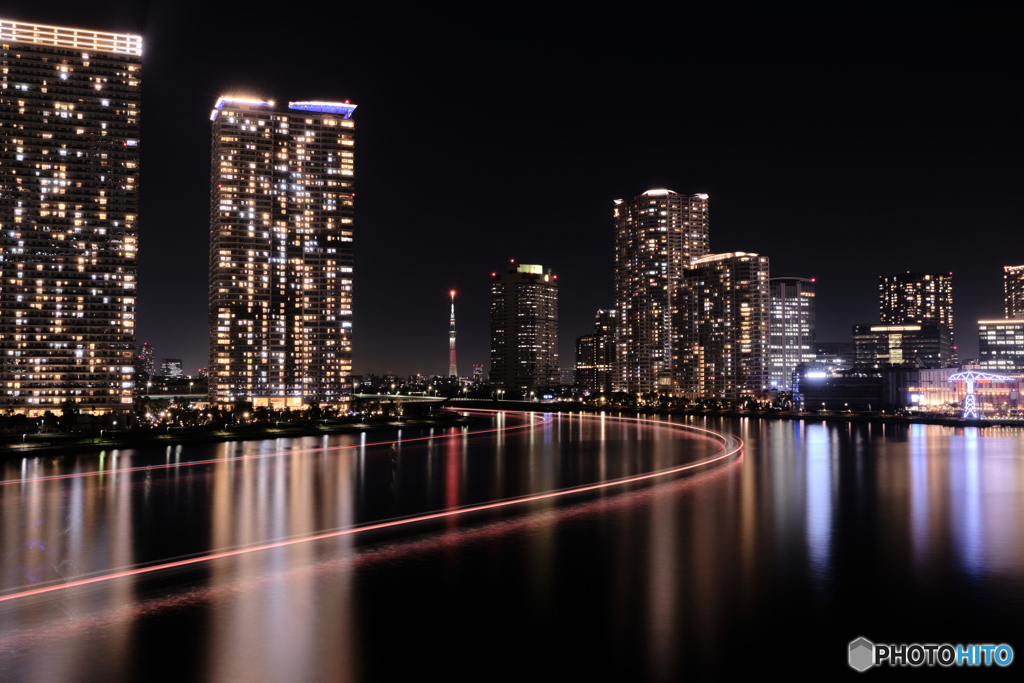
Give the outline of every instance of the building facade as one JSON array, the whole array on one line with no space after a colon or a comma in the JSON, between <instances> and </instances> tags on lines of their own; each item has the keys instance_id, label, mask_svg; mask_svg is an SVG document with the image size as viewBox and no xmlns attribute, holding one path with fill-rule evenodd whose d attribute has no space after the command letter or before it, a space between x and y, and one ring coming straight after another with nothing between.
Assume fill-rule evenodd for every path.
<instances>
[{"instance_id":1,"label":"building facade","mask_svg":"<svg viewBox=\"0 0 1024 683\"><path fill-rule=\"evenodd\" d=\"M133 402L139 197L141 98L141 36L0 21L0 250L0 384L3 388L3 409L31 415L58 410L65 402L82 411L97 414L130 411Z\"/></svg>"},{"instance_id":2,"label":"building facade","mask_svg":"<svg viewBox=\"0 0 1024 683\"><path fill-rule=\"evenodd\" d=\"M696 260L684 272L681 303L675 333L678 340L678 382L684 394L695 397L711 397L735 400L760 394L769 388L769 330L770 306L768 257L752 253L736 252L706 256Z\"/></svg>"},{"instance_id":3,"label":"building facade","mask_svg":"<svg viewBox=\"0 0 1024 683\"><path fill-rule=\"evenodd\" d=\"M905 273L879 277L879 296L880 324L885 325L905 325L917 323L941 323L949 329L951 344L955 344L952 284L952 273L922 273L909 271ZM952 350L955 359L955 346Z\"/></svg>"},{"instance_id":4,"label":"building facade","mask_svg":"<svg viewBox=\"0 0 1024 683\"><path fill-rule=\"evenodd\" d=\"M183 369L181 359L169 358L164 358L161 364L161 376L172 379L177 379L183 377Z\"/></svg>"},{"instance_id":5,"label":"building facade","mask_svg":"<svg viewBox=\"0 0 1024 683\"><path fill-rule=\"evenodd\" d=\"M616 200L614 210L615 234L615 291L618 319L614 390L641 393L659 390L671 391L674 387L673 311L678 309L677 298L684 271L692 261L709 253L708 194L683 195L670 190L654 189L630 200Z\"/></svg>"},{"instance_id":6,"label":"building facade","mask_svg":"<svg viewBox=\"0 0 1024 683\"><path fill-rule=\"evenodd\" d=\"M506 398L537 396L541 390L558 387L560 381L558 359L558 290L557 277L539 265L513 264L506 273L493 273L491 289L491 384L497 390L503 391Z\"/></svg>"},{"instance_id":7,"label":"building facade","mask_svg":"<svg viewBox=\"0 0 1024 683\"><path fill-rule=\"evenodd\" d=\"M1004 266L1005 315L1007 319L1024 319L1024 265L1017 266Z\"/></svg>"},{"instance_id":8,"label":"building facade","mask_svg":"<svg viewBox=\"0 0 1024 683\"><path fill-rule=\"evenodd\" d=\"M1024 319L1009 319L1005 320L983 320L978 322L979 330L979 365L982 370L997 374L1011 374L1024 372Z\"/></svg>"},{"instance_id":9,"label":"building facade","mask_svg":"<svg viewBox=\"0 0 1024 683\"><path fill-rule=\"evenodd\" d=\"M829 372L852 369L856 363L856 354L853 342L820 342L816 342L816 355L814 363L827 369Z\"/></svg>"},{"instance_id":10,"label":"building facade","mask_svg":"<svg viewBox=\"0 0 1024 683\"><path fill-rule=\"evenodd\" d=\"M245 401L279 408L347 403L351 394L352 336L354 124L351 117L356 105L331 102L290 102L285 106L245 97L220 97L212 112L212 158L209 305L209 397L215 404Z\"/></svg>"},{"instance_id":11,"label":"building facade","mask_svg":"<svg viewBox=\"0 0 1024 683\"><path fill-rule=\"evenodd\" d=\"M610 395L613 390L613 386L616 375L617 343L618 315L616 310L599 309L595 315L594 342L594 358L593 391Z\"/></svg>"},{"instance_id":12,"label":"building facade","mask_svg":"<svg viewBox=\"0 0 1024 683\"><path fill-rule=\"evenodd\" d=\"M137 357L141 370L151 376L155 374L156 367L155 362L155 350L154 346L144 342Z\"/></svg>"},{"instance_id":13,"label":"building facade","mask_svg":"<svg viewBox=\"0 0 1024 683\"><path fill-rule=\"evenodd\" d=\"M856 357L856 367L860 369L883 369L891 366L910 365L926 368L945 368L952 364L952 341L949 329L945 324L931 323L899 325L857 325L853 327L853 339Z\"/></svg>"},{"instance_id":14,"label":"building facade","mask_svg":"<svg viewBox=\"0 0 1024 683\"><path fill-rule=\"evenodd\" d=\"M815 279L792 277L772 277L770 281L769 370L769 384L771 388L789 392L793 389L793 376L799 364L813 364L816 360Z\"/></svg>"},{"instance_id":15,"label":"building facade","mask_svg":"<svg viewBox=\"0 0 1024 683\"><path fill-rule=\"evenodd\" d=\"M587 391L593 391L596 384L595 371L594 334L577 337L575 344L575 367L574 381L575 385Z\"/></svg>"}]
</instances>

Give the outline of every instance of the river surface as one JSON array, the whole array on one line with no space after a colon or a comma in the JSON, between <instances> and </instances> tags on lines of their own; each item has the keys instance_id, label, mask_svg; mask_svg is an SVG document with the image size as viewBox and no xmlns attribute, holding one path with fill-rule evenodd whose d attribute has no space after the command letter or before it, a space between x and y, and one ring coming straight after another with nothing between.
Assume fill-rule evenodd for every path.
<instances>
[{"instance_id":1,"label":"river surface","mask_svg":"<svg viewBox=\"0 0 1024 683\"><path fill-rule=\"evenodd\" d=\"M1024 657L1024 430L718 418L643 419L636 416L498 413L480 426L164 447L0 460L0 681L242 681L611 679L644 680L715 679L774 671L827 676L855 674L846 664L847 643L860 636L882 643L1007 643ZM743 442L719 439L681 425L732 435ZM599 487L627 477L638 481Z\"/></svg>"}]
</instances>

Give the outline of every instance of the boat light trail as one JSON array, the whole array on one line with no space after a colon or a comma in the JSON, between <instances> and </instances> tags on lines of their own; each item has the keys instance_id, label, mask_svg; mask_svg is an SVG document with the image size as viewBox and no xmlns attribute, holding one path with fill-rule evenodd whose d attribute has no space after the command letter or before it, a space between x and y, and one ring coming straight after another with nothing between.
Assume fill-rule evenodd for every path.
<instances>
[{"instance_id":1,"label":"boat light trail","mask_svg":"<svg viewBox=\"0 0 1024 683\"><path fill-rule=\"evenodd\" d=\"M243 548L210 553L190 558L141 567L0 595L0 603L38 595L176 568L247 554L351 535L374 530L393 528L533 502L547 500L659 478L710 465L738 454L742 451L743 441L738 437L696 427L629 418L612 417L613 420L634 421L690 431L712 440L718 440L722 446L722 453L691 463L643 474L629 476L607 481L523 496L409 517L395 519Z\"/></svg>"}]
</instances>

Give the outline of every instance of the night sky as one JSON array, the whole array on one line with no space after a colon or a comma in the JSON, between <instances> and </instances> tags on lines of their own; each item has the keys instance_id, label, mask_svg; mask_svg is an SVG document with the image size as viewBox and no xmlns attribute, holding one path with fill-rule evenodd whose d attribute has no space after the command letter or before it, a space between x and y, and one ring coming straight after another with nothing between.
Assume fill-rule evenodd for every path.
<instances>
[{"instance_id":1,"label":"night sky","mask_svg":"<svg viewBox=\"0 0 1024 683\"><path fill-rule=\"evenodd\" d=\"M613 306L613 201L657 187L710 194L711 251L749 251L769 255L772 275L817 277L819 341L849 341L852 324L878 322L877 276L909 270L954 272L954 314L960 358L977 356L977 319L1002 316L1002 265L1023 263L1022 204L1019 17L999 13L899 16L869 12L853 5L832 13L771 11L710 16L686 7L638 16L629 4L602 13L587 3L567 12L478 4L467 10L388 4L379 13L365 13L354 3L272 3L47 3L19 0L5 3L3 18L144 35L138 342L154 343L157 357L181 357L189 374L206 365L211 106L220 94L247 94L277 100L347 100L356 104L355 373L447 373L449 289L457 289L459 374L468 375L474 362L489 366L489 275L512 259L552 267L560 282L560 366L573 365L575 337L591 332L595 310Z\"/></svg>"}]
</instances>

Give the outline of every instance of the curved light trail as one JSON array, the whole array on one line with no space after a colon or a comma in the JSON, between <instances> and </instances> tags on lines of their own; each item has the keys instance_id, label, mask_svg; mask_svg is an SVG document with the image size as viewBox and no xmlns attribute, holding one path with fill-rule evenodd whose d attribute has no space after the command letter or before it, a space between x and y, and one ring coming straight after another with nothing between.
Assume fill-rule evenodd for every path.
<instances>
[{"instance_id":1,"label":"curved light trail","mask_svg":"<svg viewBox=\"0 0 1024 683\"><path fill-rule=\"evenodd\" d=\"M738 437L688 425L658 422L636 418L610 417L614 420L639 422L692 432L721 444L722 452L695 462L637 475L632 475L602 482L571 487L435 512L334 530L253 546L209 553L189 558L129 569L0 595L0 603L31 596L38 595L176 568L194 565L219 559L356 534L363 532L397 527L544 500L548 500L660 478L703 467L728 459L739 454L743 448L743 441ZM503 412L501 411L467 410L464 412ZM475 433L502 431L498 428ZM530 424L545 424L555 418L544 421Z\"/></svg>"},{"instance_id":2,"label":"curved light trail","mask_svg":"<svg viewBox=\"0 0 1024 683\"><path fill-rule=\"evenodd\" d=\"M554 418L549 414L537 420L533 420L534 413L518 411L505 411L511 414L527 415L530 419L526 424L510 427L451 433L363 444L362 443L311 449L285 451L265 454L236 456L227 458L218 458L115 469L27 478L0 480L0 486L90 477L97 476L171 469L201 465L271 458L312 453L337 451L358 448L384 446L428 440L439 440L492 433L500 431L508 432L551 423ZM461 409L457 412L500 412L502 411ZM301 436L276 438L302 438Z\"/></svg>"}]
</instances>

